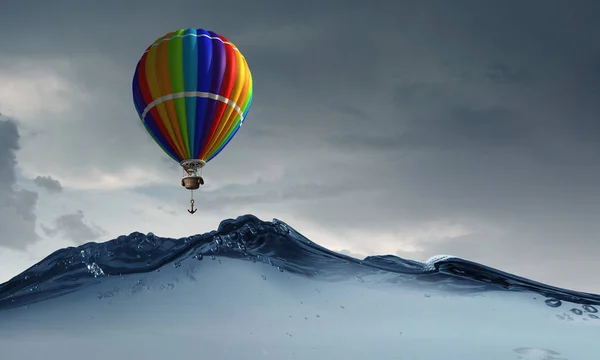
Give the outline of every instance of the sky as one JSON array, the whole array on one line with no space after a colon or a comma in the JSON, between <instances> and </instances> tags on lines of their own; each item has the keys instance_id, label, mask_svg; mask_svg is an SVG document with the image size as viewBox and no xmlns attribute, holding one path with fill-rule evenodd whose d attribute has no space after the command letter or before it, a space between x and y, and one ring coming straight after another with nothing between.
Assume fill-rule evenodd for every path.
<instances>
[{"instance_id":1,"label":"sky","mask_svg":"<svg viewBox=\"0 0 600 360\"><path fill-rule=\"evenodd\" d=\"M361 1L317 1L287 2L271 0L202 2L187 0L28 1L3 3L0 24L0 283L9 279L57 249L93 241L102 242L133 231L152 232L160 236L179 237L215 230L221 220L251 213L263 220L280 219L322 246L358 257L377 254L393 254L422 262L437 254L454 255L545 283L600 294L600 161L600 3L596 1ZM187 214L189 193L180 187L181 168L154 143L139 120L132 101L131 82L137 62L148 45L165 33L187 27L206 28L226 36L244 53L254 77L254 100L244 125L224 151L204 169L205 187L195 195L198 213Z\"/></svg>"}]
</instances>

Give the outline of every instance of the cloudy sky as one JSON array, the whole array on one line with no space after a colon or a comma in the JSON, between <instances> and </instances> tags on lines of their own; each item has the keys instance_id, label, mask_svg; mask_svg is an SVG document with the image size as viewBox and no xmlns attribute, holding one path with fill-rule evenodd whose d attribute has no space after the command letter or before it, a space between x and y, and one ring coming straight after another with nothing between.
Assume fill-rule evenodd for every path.
<instances>
[{"instance_id":1,"label":"cloudy sky","mask_svg":"<svg viewBox=\"0 0 600 360\"><path fill-rule=\"evenodd\" d=\"M287 2L274 0L201 2L189 0L33 1L3 3L0 20L0 282L9 279L58 248L93 241L104 241L136 230L174 238L215 229L221 219L252 213L264 220L281 219L324 247L360 256L389 253L421 261L438 254L455 255L558 286L600 294L600 22L599 1L316 1ZM192 217L186 212L189 194L179 186L180 168L155 145L140 123L132 102L131 80L138 59L149 44L167 32L186 27L202 27L225 35L242 50L254 75L254 103L244 126L225 150L205 170L206 187L197 197L198 212Z\"/></svg>"}]
</instances>

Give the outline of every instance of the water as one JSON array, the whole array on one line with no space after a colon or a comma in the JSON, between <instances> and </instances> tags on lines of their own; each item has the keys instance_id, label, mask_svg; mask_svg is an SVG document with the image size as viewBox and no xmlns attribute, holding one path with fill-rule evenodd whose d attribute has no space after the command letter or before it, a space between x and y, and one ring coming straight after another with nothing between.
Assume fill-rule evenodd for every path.
<instances>
[{"instance_id":1,"label":"water","mask_svg":"<svg viewBox=\"0 0 600 360\"><path fill-rule=\"evenodd\" d=\"M163 359L168 358L251 359L485 359L596 360L600 351L600 295L582 293L545 285L459 258L440 255L422 263L391 256L376 256L358 260L328 250L307 239L281 221L265 222L249 215L222 222L217 231L182 239L170 239L136 233L100 244L91 243L75 248L61 249L0 287L0 359Z\"/></svg>"}]
</instances>

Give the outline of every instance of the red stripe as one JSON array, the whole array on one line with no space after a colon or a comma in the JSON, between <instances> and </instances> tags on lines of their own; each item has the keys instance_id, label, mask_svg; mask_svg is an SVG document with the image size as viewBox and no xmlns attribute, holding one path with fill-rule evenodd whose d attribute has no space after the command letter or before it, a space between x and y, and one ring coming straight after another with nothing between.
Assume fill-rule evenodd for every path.
<instances>
[{"instance_id":1,"label":"red stripe","mask_svg":"<svg viewBox=\"0 0 600 360\"><path fill-rule=\"evenodd\" d=\"M153 100L147 81L145 74L146 74L146 59L147 53L144 53L140 61L140 64L138 72L138 77L139 87L143 96L146 106L152 102ZM168 142L171 147L172 151L176 154L181 158L183 158L181 153L178 152L177 148L174 143L162 122L160 115L155 106L149 111L155 121L162 134Z\"/></svg>"}]
</instances>

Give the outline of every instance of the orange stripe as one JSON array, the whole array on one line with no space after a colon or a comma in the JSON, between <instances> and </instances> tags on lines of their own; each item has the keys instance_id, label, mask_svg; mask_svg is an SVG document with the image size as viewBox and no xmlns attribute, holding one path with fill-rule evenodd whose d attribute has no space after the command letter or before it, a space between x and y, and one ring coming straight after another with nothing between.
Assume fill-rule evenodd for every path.
<instances>
[{"instance_id":1,"label":"orange stripe","mask_svg":"<svg viewBox=\"0 0 600 360\"><path fill-rule=\"evenodd\" d=\"M151 46L147 54L146 77L153 100L162 96L157 64L157 47ZM175 133L168 118L167 112L163 104L159 104L155 108L159 115L155 120L162 122L163 126L166 128L168 135L174 143L178 153L184 154L180 145L176 140ZM155 43L159 42L163 38L159 38Z\"/></svg>"},{"instance_id":2,"label":"orange stripe","mask_svg":"<svg viewBox=\"0 0 600 360\"><path fill-rule=\"evenodd\" d=\"M249 93L250 85L252 79L251 74L249 68L245 59L244 58L244 63L245 73L243 86L240 95L236 104L240 107L242 107L243 103L246 99ZM212 154L227 135L231 127L239 117L239 113L233 112L227 122L227 125L219 136L217 140L209 150L206 154Z\"/></svg>"},{"instance_id":3,"label":"orange stripe","mask_svg":"<svg viewBox=\"0 0 600 360\"><path fill-rule=\"evenodd\" d=\"M169 65L168 51L169 39L160 43L157 47L157 61L156 63L159 82L162 96L167 95L172 93L172 90L168 65ZM175 137L173 140L177 142L182 151L183 154L187 154L180 128L173 100L168 100L162 103L162 104L166 110L166 119L163 119L170 123L174 133ZM170 32L164 37L170 37L176 33Z\"/></svg>"}]
</instances>

